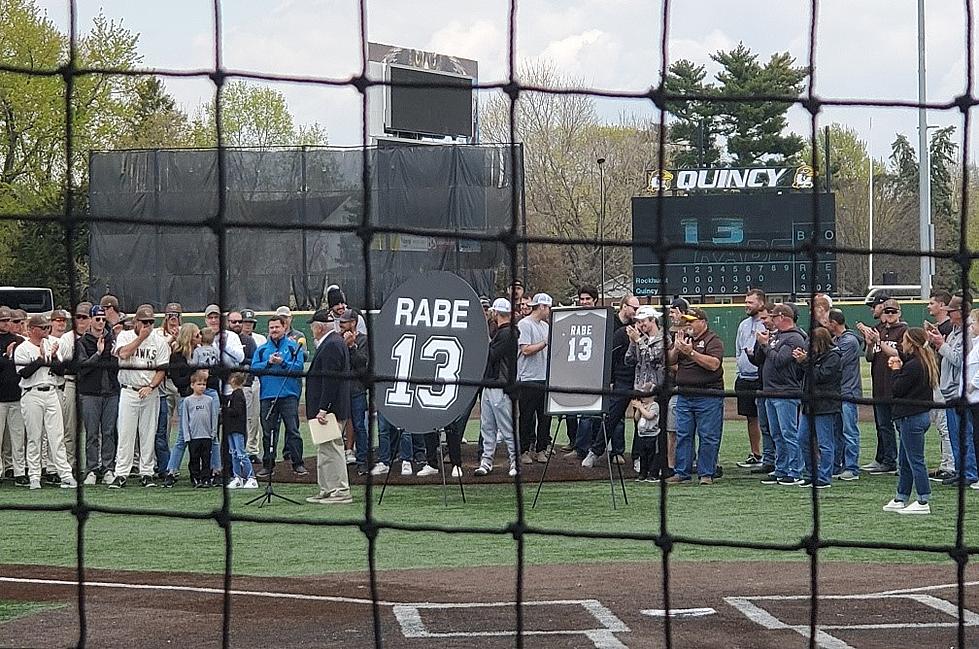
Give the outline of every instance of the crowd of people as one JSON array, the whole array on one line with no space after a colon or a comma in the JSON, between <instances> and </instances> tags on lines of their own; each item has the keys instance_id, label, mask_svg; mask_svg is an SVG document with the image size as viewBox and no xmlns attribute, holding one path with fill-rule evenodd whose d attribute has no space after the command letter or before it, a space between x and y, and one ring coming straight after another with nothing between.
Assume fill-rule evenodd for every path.
<instances>
[{"instance_id":1,"label":"crowd of people","mask_svg":"<svg viewBox=\"0 0 979 649\"><path fill-rule=\"evenodd\" d=\"M282 306L267 321L267 335L258 332L256 312L245 308L225 313L215 304L204 309L205 327L184 322L181 304L167 304L159 327L152 307L142 304L126 317L114 295L46 315L31 315L0 306L0 470L4 479L35 490L46 484L75 489L78 480L119 490L136 481L143 487L172 487L178 480L186 449L190 484L254 490L274 472L282 429L282 460L296 476L307 476L300 425L300 399L309 422L349 424L350 433L316 444L318 492L306 500L320 504L352 503L347 466L361 474L385 475L399 464L402 475L435 475L441 471L439 434L398 431L379 413L377 449L370 440L368 386L351 377L370 366L365 318L348 306L339 286L329 287L326 306L309 319L312 341L293 325L291 309ZM864 473L898 475L895 497L883 509L906 514L930 513L931 481L979 489L976 461L979 407L979 312L946 291L934 291L927 307L933 320L914 328L901 320L901 304L881 293L867 303L876 324L851 327L827 295L817 295L811 306L812 328L798 327L799 309L791 303L772 304L761 289L751 289L745 296L746 316L738 328L735 349L737 413L747 421L747 458L737 466L759 476L764 485L831 487L834 480L854 481ZM670 306L665 331L663 313L632 295L625 295L613 319L610 386L606 413L563 417L568 438L561 451L586 470L607 463L626 465L626 418L634 419L630 457L639 481L710 485L724 474L717 461L724 428L724 342L710 327L706 311L678 297ZM506 447L511 477L524 465L547 462L555 445L545 403L551 297L543 292L530 296L518 279L504 298L481 298L491 341L481 392L478 478L492 473L499 443ZM869 363L877 443L874 461L861 466L857 400L862 399L861 356ZM464 475L461 447L471 410L445 429L452 477ZM934 471L927 471L924 436L933 424L941 437L941 457ZM598 305L598 289L583 285L575 301L584 308Z\"/></svg>"}]
</instances>

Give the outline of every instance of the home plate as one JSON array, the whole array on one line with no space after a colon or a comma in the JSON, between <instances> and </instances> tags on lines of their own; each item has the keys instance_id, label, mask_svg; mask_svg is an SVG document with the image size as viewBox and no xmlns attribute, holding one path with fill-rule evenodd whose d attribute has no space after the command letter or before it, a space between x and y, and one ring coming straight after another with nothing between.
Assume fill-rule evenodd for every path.
<instances>
[{"instance_id":1,"label":"home plate","mask_svg":"<svg viewBox=\"0 0 979 649\"><path fill-rule=\"evenodd\" d=\"M670 609L669 614L671 618L690 618L705 617L716 613L715 608L706 607L701 608L675 609ZM648 609L640 611L641 614L652 617L665 617L667 612L663 609Z\"/></svg>"}]
</instances>

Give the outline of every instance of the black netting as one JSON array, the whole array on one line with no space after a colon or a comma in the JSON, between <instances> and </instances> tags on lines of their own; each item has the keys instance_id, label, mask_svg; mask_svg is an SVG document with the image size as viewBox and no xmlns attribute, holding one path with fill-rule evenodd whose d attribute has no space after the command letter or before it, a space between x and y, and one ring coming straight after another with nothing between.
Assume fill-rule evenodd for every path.
<instances>
[{"instance_id":1,"label":"black netting","mask_svg":"<svg viewBox=\"0 0 979 649\"><path fill-rule=\"evenodd\" d=\"M522 152L517 148L445 148L435 165L410 160L435 155L423 147L389 149L264 151L133 151L91 155L91 214L76 212L72 118L75 81L84 76L110 74L211 78L215 87L217 141L222 141L221 94L229 79L278 81L357 90L363 98L363 142L368 142L367 89L387 82L368 77L366 57L357 76L343 80L230 72L221 63L221 1L214 0L214 69L199 72L81 68L78 63L75 1L70 2L70 47L66 64L58 69L24 69L0 64L0 71L27 76L62 77L65 89L65 170L62 215L19 214L4 219L55 221L63 227L72 305L78 301L80 288L73 256L80 225L87 222L93 232L91 251L105 277L92 277L96 293L108 277L115 293L160 306L176 294L201 307L215 295L220 306L258 300L272 308L289 292L303 305L315 305L333 276L343 276L347 290L371 310L399 279L424 268L451 268L482 291L489 292L496 278L487 269L506 263L510 277L519 277L524 245L594 245L595 240L526 235L522 218ZM516 647L524 644L525 539L530 535L653 542L661 551L663 605L670 610L670 556L678 544L809 554L810 561L809 647L817 646L820 554L828 548L857 548L947 554L957 565L958 605L957 646L965 646L965 566L977 549L964 544L965 484L959 482L955 544L914 544L895 539L868 542L824 538L820 528L820 499L812 488L812 533L794 543L769 543L672 535L667 524L668 490L662 482L657 532L618 533L537 528L527 523L521 474L515 478L517 508L513 522L500 528L378 522L373 513L373 481L368 477L363 516L337 521L299 520L288 516L232 511L227 489L219 508L203 514L93 505L80 487L73 505L0 505L0 511L70 512L77 518L78 647L86 647L85 524L92 513L137 517L150 516L216 521L225 531L225 588L222 647L229 647L231 558L235 522L358 527L367 538L375 645L382 646L375 550L380 530L511 535L516 543ZM663 2L660 82L643 93L521 85L516 73L516 0L509 1L509 74L506 83L478 85L479 90L501 90L510 100L510 142L516 142L516 104L524 92L647 100L660 111L659 142L666 142L666 111L693 100L715 101L712 96L672 95L663 89L669 58L670 1ZM965 1L967 88L961 96L925 105L931 110L960 112L963 120L961 210L958 250L930 251L930 256L959 264L961 285L966 290L975 253L967 246L970 110L979 102L973 93L972 3ZM810 140L814 152L820 111L827 106L919 108L918 102L819 97L815 61L818 0L810 4L808 92L803 96L756 95L724 99L729 102L770 101L798 105L811 116ZM375 243L387 235L415 235L480 242L487 252L479 264L468 266L456 247L419 257L376 254ZM420 202L411 222L399 217L404 204L420 200L409 188L443 184L444 177L452 177L451 190L432 199L451 206L457 218L449 229ZM665 278L667 258L678 247L712 251L716 246L666 243L660 225L654 238L604 240L611 249L641 249L660 264L660 276ZM298 236L306 257L279 260L282 277L271 278L256 264L240 270L237 260L269 253L279 245L292 249ZM809 241L800 243L793 252L816 263L824 253L869 255L870 249ZM126 272L129 257L160 271L152 286ZM819 231L822 196L811 193L813 229ZM874 253L917 259L918 250L877 248ZM360 40L367 52L366 0L360 0ZM240 293L241 284L268 285L265 297ZM663 626L665 647L673 646L671 617L666 614ZM661 282L658 303L667 307L670 287ZM249 233L259 233L265 249L249 247ZM668 385L659 395L662 406L676 389ZM255 173L257 168L274 169L273 180ZM160 250L196 252L163 258ZM659 168L665 168L665 147L659 146ZM111 258L117 249L127 250L127 260ZM369 371L362 378L371 384L379 378ZM793 395L807 401L819 395L811 393ZM486 176L501 165L502 154L502 176ZM820 173L815 153L809 164ZM964 400L950 405L964 410ZM964 425L956 433L964 441Z\"/></svg>"}]
</instances>

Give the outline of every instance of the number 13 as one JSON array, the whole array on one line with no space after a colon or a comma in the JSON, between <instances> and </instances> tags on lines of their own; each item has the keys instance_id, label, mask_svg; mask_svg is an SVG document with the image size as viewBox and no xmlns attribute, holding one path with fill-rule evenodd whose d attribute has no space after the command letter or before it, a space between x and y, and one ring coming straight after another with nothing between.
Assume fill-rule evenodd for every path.
<instances>
[{"instance_id":1,"label":"number 13","mask_svg":"<svg viewBox=\"0 0 979 649\"><path fill-rule=\"evenodd\" d=\"M405 380L411 377L416 337L414 334L404 334L392 348L391 358L396 361L396 375L399 380L385 392L385 404L393 406L411 407L414 395L424 408L445 410L450 407L457 398L457 385L453 382L458 380L463 358L463 348L455 337L433 336L427 339L420 349L420 359L428 361L436 361L435 379L437 386L413 386Z\"/></svg>"},{"instance_id":2,"label":"number 13","mask_svg":"<svg viewBox=\"0 0 979 649\"><path fill-rule=\"evenodd\" d=\"M568 362L581 361L587 361L590 359L592 350L592 339L589 337L576 338L572 336L569 340L569 347ZM576 345L579 349L576 353Z\"/></svg>"}]
</instances>

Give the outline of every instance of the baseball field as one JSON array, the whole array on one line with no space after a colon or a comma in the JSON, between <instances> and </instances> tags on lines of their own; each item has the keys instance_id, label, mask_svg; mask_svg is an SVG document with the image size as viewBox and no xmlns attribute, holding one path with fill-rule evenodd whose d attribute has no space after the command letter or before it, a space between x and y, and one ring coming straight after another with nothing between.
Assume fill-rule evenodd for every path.
<instances>
[{"instance_id":1,"label":"baseball field","mask_svg":"<svg viewBox=\"0 0 979 649\"><path fill-rule=\"evenodd\" d=\"M522 498L507 481L482 484L467 470L464 502L458 485L450 481L444 493L439 479L393 478L379 506L379 484L372 485L372 518L379 526L372 558L377 602L372 599L370 554L364 529L366 486L355 487L353 506L244 505L256 492L229 492L231 555L226 556L225 531L212 514L222 511L223 491L190 488L109 490L101 486L84 490L84 502L97 507L83 526L85 632L90 646L170 646L192 642L219 647L222 635L226 559L230 561L229 638L232 646L375 646L378 631L385 647L470 646L475 638L488 647L515 645L518 565L522 565L521 644L530 647L666 647L663 551L652 538L660 529L661 485L633 481L631 467L625 467L626 505L618 491L615 511L611 506L607 467L586 471L558 455L553 461L536 507L531 508L542 465L529 466L522 475ZM666 526L675 541L669 556L670 635L673 646L778 647L808 645L812 561L805 550L748 549L711 545L718 540L790 547L813 532L812 491L796 487L767 487L735 465L746 448L744 424L728 421L721 456L726 474L714 485L670 488L666 502ZM880 511L893 494L894 476L865 476L818 493L820 538L861 546L892 543L918 543L934 551L911 552L864 547L818 549L818 647L955 647L958 597L955 564L946 551L956 540L957 490L935 484L931 516L898 516ZM0 520L0 647L73 646L79 635L77 520L70 509L75 493L50 487L36 493L3 485L0 500L5 505L45 505L53 511L2 511ZM963 614L969 647L979 641L979 573L967 564ZM979 546L979 493L965 490L964 543ZM275 491L300 501L314 492L314 484L282 483ZM518 544L513 525L521 508L527 531ZM873 453L873 428L864 423L865 457ZM437 531L442 525L466 529L466 533ZM200 517L193 520L172 517L175 512ZM475 438L475 421L466 436Z\"/></svg>"}]
</instances>

